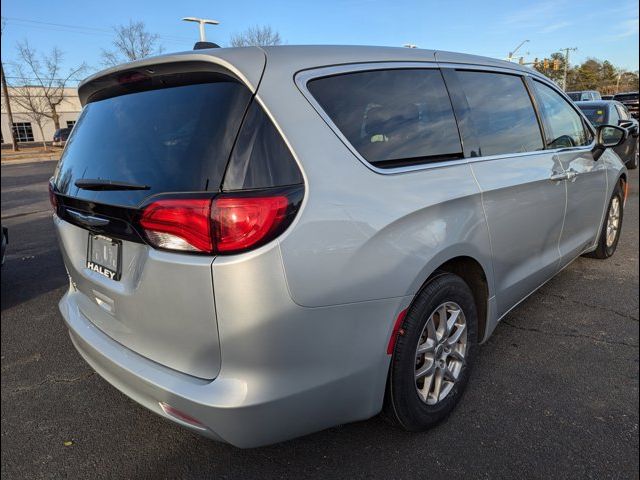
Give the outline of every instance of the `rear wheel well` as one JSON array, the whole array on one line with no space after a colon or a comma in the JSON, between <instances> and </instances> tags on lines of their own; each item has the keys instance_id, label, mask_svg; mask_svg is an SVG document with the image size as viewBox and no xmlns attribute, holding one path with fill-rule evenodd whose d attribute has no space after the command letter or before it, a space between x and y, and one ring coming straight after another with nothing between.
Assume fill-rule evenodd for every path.
<instances>
[{"instance_id":1,"label":"rear wheel well","mask_svg":"<svg viewBox=\"0 0 640 480\"><path fill-rule=\"evenodd\" d=\"M485 273L480 263L471 257L461 256L449 260L437 268L431 276L426 280L425 285L432 279L443 272L452 273L462 278L472 291L478 315L478 343L484 338L487 320L488 300L489 296L488 285Z\"/></svg>"},{"instance_id":2,"label":"rear wheel well","mask_svg":"<svg viewBox=\"0 0 640 480\"><path fill-rule=\"evenodd\" d=\"M623 201L626 202L628 192L627 189L627 179L626 174L622 173L619 179L618 178L618 182L623 193Z\"/></svg>"}]
</instances>

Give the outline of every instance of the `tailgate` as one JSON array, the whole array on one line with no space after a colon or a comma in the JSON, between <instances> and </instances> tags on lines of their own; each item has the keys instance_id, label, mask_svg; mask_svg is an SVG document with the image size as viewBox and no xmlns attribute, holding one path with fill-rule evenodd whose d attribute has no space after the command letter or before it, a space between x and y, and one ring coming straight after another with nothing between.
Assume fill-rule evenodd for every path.
<instances>
[{"instance_id":1,"label":"tailgate","mask_svg":"<svg viewBox=\"0 0 640 480\"><path fill-rule=\"evenodd\" d=\"M88 249L89 231L55 217L55 221L64 261L73 284L70 299L82 315L116 341L139 354L173 369L201 378L213 379L221 367L211 271L212 258L159 251L143 244L122 240L121 280L115 281L86 268Z\"/></svg>"},{"instance_id":2,"label":"tailgate","mask_svg":"<svg viewBox=\"0 0 640 480\"><path fill-rule=\"evenodd\" d=\"M161 234L152 241L140 226L143 207L160 198L180 196L184 198L213 198L220 192L223 175L237 134L253 94L245 79L259 77L264 67L263 53L256 57L249 72L232 71L228 58L224 67L212 61L169 61L173 57L162 57L156 66L147 60L93 77L81 86L81 97L86 104L71 134L51 184L52 200L57 203L55 221L63 256L72 284L69 296L70 305L111 338L140 355L183 373L206 379L215 378L220 368L220 356L211 268L214 257L211 251L195 248L179 235L196 228L192 217L183 217L175 236Z\"/></svg>"}]
</instances>

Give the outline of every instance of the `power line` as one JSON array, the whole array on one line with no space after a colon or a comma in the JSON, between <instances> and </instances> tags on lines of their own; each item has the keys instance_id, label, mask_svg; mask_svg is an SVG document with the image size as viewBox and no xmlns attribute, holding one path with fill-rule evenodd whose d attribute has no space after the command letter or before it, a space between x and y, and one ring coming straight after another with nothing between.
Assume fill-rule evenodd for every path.
<instances>
[{"instance_id":1,"label":"power line","mask_svg":"<svg viewBox=\"0 0 640 480\"><path fill-rule=\"evenodd\" d=\"M112 36L114 33L113 29L87 26L81 26L57 23L32 20L13 17L1 17L10 24L17 26L40 29L84 34L89 35L105 35ZM172 35L161 34L157 34L159 38L169 41L170 43L183 42L190 42L193 41L189 38ZM23 25L24 22L28 25Z\"/></svg>"}]
</instances>

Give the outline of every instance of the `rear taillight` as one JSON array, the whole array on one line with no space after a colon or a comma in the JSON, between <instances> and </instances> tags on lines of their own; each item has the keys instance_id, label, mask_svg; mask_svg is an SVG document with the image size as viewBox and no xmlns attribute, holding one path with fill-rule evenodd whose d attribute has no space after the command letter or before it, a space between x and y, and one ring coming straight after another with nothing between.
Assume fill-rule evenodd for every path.
<instances>
[{"instance_id":1,"label":"rear taillight","mask_svg":"<svg viewBox=\"0 0 640 480\"><path fill-rule=\"evenodd\" d=\"M227 197L214 200L212 208L212 220L216 251L220 253L228 253L246 250L268 238L276 231L286 217L289 204L288 198L282 194L278 196L258 197Z\"/></svg>"},{"instance_id":2,"label":"rear taillight","mask_svg":"<svg viewBox=\"0 0 640 480\"><path fill-rule=\"evenodd\" d=\"M238 253L260 246L274 238L286 228L296 213L300 198L296 191L293 195L285 193L267 195L225 194L217 198L193 199L163 199L155 201L144 208L140 219L140 223L150 244L159 248L173 250L220 254Z\"/></svg>"},{"instance_id":3,"label":"rear taillight","mask_svg":"<svg viewBox=\"0 0 640 480\"><path fill-rule=\"evenodd\" d=\"M210 227L211 199L166 199L153 202L144 209L139 223L144 229L150 243L156 247L174 250L205 252L211 252L213 247Z\"/></svg>"}]
</instances>

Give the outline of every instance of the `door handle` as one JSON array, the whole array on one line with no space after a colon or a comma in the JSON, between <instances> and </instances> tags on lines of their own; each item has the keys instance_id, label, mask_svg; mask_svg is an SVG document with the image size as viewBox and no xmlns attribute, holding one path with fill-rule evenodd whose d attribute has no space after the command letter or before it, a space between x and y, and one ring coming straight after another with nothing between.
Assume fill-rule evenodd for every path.
<instances>
[{"instance_id":1,"label":"door handle","mask_svg":"<svg viewBox=\"0 0 640 480\"><path fill-rule=\"evenodd\" d=\"M567 176L567 180L572 181L578 176L578 174L577 172L573 170L570 170L566 172Z\"/></svg>"},{"instance_id":2,"label":"door handle","mask_svg":"<svg viewBox=\"0 0 640 480\"><path fill-rule=\"evenodd\" d=\"M568 172L565 172L561 173L555 173L550 176L550 181L555 181L553 182L568 180L569 178L569 174Z\"/></svg>"}]
</instances>

